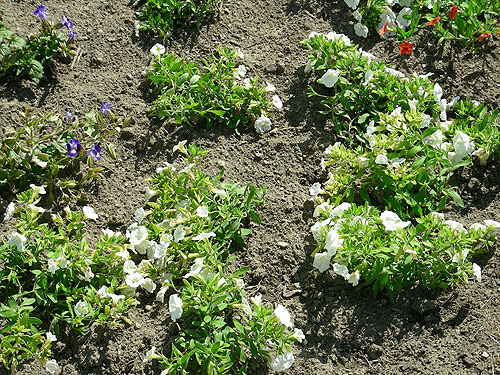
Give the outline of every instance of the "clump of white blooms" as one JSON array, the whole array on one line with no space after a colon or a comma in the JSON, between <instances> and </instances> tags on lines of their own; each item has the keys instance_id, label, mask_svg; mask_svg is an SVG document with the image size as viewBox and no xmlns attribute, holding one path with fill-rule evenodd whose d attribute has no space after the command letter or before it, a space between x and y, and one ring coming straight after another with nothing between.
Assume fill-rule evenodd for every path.
<instances>
[{"instance_id":1,"label":"clump of white blooms","mask_svg":"<svg viewBox=\"0 0 500 375\"><path fill-rule=\"evenodd\" d=\"M271 126L272 124L270 119L264 115L261 115L260 117L255 120L254 127L255 129L258 134L262 134L271 130Z\"/></svg>"}]
</instances>

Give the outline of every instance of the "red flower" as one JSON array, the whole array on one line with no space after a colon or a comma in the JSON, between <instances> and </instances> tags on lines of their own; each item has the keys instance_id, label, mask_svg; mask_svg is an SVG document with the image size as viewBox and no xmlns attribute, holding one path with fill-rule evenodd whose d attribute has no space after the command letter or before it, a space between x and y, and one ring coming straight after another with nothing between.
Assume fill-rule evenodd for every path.
<instances>
[{"instance_id":1,"label":"red flower","mask_svg":"<svg viewBox=\"0 0 500 375\"><path fill-rule=\"evenodd\" d=\"M434 25L438 22L439 22L441 18L440 17L440 16L437 17L431 20L426 24L424 25L426 26L430 26Z\"/></svg>"},{"instance_id":2,"label":"red flower","mask_svg":"<svg viewBox=\"0 0 500 375\"><path fill-rule=\"evenodd\" d=\"M414 46L410 43L408 42L404 42L400 44L399 45L399 49L401 54L411 54L412 50Z\"/></svg>"},{"instance_id":3,"label":"red flower","mask_svg":"<svg viewBox=\"0 0 500 375\"><path fill-rule=\"evenodd\" d=\"M477 38L478 42L482 42L483 40L491 35L491 33L484 33L482 34Z\"/></svg>"},{"instance_id":4,"label":"red flower","mask_svg":"<svg viewBox=\"0 0 500 375\"><path fill-rule=\"evenodd\" d=\"M381 37L385 32L388 32L388 27L389 21L387 21L380 29L378 32Z\"/></svg>"},{"instance_id":5,"label":"red flower","mask_svg":"<svg viewBox=\"0 0 500 375\"><path fill-rule=\"evenodd\" d=\"M458 9L457 5L453 5L450 11L449 16L452 19L454 19L458 11Z\"/></svg>"}]
</instances>

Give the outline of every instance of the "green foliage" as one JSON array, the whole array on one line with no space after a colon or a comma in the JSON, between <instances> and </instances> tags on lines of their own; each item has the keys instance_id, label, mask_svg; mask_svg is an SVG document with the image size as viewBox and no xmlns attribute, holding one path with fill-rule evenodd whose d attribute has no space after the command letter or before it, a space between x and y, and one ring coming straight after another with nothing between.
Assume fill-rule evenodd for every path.
<instances>
[{"instance_id":1,"label":"green foliage","mask_svg":"<svg viewBox=\"0 0 500 375\"><path fill-rule=\"evenodd\" d=\"M161 54L154 56L148 69L146 75L159 96L154 102L151 109L160 119L169 118L175 119L175 123L202 124L210 126L216 123L221 123L235 130L251 126L260 115L271 106L266 97L266 88L258 86L258 77L240 82L241 77L238 73L236 67L236 54L227 48L221 48L214 52L210 58L204 61L202 66L184 60L173 54Z\"/></svg>"},{"instance_id":2,"label":"green foliage","mask_svg":"<svg viewBox=\"0 0 500 375\"><path fill-rule=\"evenodd\" d=\"M0 80L6 80L13 76L27 77L38 83L44 76L47 70L53 71L54 67L54 60L67 61L75 54L73 49L74 45L73 40L67 34L67 30L59 23L54 24L46 20L41 20L41 30L25 39L17 35L8 29L4 24L0 23Z\"/></svg>"},{"instance_id":3,"label":"green foliage","mask_svg":"<svg viewBox=\"0 0 500 375\"><path fill-rule=\"evenodd\" d=\"M45 332L59 333L60 323L64 322L82 333L91 322L110 322L117 325L122 319L122 315L136 302L133 298L113 295L118 298L112 298L111 293L123 287L124 279L123 263L128 256L124 236L106 233L98 241L92 250L83 233L85 214L65 209L65 217L58 214L52 215L52 223L39 223L45 209L35 206L40 201L42 192L35 188L19 194L14 213L18 213L17 231L13 232L9 240L0 246L0 259L2 266L0 273L0 315L2 319L3 335L0 350L0 359L7 368L15 369L20 360L31 357L37 357L43 361L50 356L50 338L41 335ZM101 294L103 285L107 288L108 294Z\"/></svg>"},{"instance_id":4,"label":"green foliage","mask_svg":"<svg viewBox=\"0 0 500 375\"><path fill-rule=\"evenodd\" d=\"M407 77L377 61L374 57L361 51L343 35L315 35L303 43L311 50L308 64L314 72L324 73L317 83L325 83L329 76L339 77L331 88L312 87L309 96L321 98L321 103L326 109L322 112L330 115L339 136L348 146L338 143L327 148L322 167L329 170L329 179L324 186L325 192L331 196L332 202L338 203L343 200L354 201L365 201L374 205L387 207L405 219L440 210L449 197L463 206L459 193L447 186L449 179L455 170L476 160L484 165L489 156L497 152L500 142L499 126L496 120L498 110L489 115L484 106L456 98L449 102L443 98L441 86L432 83L427 76L414 75Z\"/></svg>"},{"instance_id":5,"label":"green foliage","mask_svg":"<svg viewBox=\"0 0 500 375\"><path fill-rule=\"evenodd\" d=\"M81 188L85 182L100 177L102 168L96 166L92 156L87 157L85 151L90 149L92 144L100 144L107 152L110 157L115 158L113 147L108 143L108 139L119 127L127 124L130 120L117 119L112 114L107 121L100 112L93 110L85 115L85 119L81 121L77 118L73 121L64 119L59 115L51 113L39 115L31 115L27 107L24 112L19 113L19 124L8 130L0 138L0 188L9 188L14 191L25 190L31 183L44 185L48 188L51 201L59 194L65 199L69 198L66 193L76 187ZM83 151L76 157L68 157L66 143L73 139L80 139ZM87 167L83 166L81 162L87 158Z\"/></svg>"},{"instance_id":6,"label":"green foliage","mask_svg":"<svg viewBox=\"0 0 500 375\"><path fill-rule=\"evenodd\" d=\"M175 28L184 27L195 22L198 28L202 20L210 16L218 14L222 5L222 0L147 0L141 9L139 14L140 24L139 30L151 32L168 37Z\"/></svg>"}]
</instances>

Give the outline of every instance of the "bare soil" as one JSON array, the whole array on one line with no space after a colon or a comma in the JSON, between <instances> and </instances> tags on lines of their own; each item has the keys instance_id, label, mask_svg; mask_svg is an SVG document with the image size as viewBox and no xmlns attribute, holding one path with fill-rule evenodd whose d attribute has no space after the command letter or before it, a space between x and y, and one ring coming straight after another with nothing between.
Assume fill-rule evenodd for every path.
<instances>
[{"instance_id":1,"label":"bare soil","mask_svg":"<svg viewBox=\"0 0 500 375\"><path fill-rule=\"evenodd\" d=\"M403 293L393 305L382 296L374 300L370 291L353 288L329 273L319 274L313 269L310 255L315 246L310 231L313 207L308 198L308 186L324 179L320 167L321 152L334 140L332 125L306 96L308 81L303 72L307 52L299 44L311 31L344 33L368 51L408 74L433 72L435 80L443 86L447 97L468 96L495 109L500 103L499 37L484 41L476 53L450 42L438 47L433 38L423 33L412 40L417 46L410 57L401 56L395 43L374 37L365 40L355 36L350 12L342 0L226 0L219 18L201 28L178 32L167 40L134 34L135 9L126 0L45 0L50 19L59 19L65 13L76 26L81 57L74 65L57 64L55 75L37 85L31 82L15 80L0 86L0 128L4 129L14 122L18 112L28 105L36 112L52 111L62 113L68 110L81 115L105 101L111 101L114 113L135 119L129 131L114 140L118 158L115 163L103 157L106 177L88 191L89 203L100 216L98 226L125 229L131 222L134 210L145 203L145 181L164 160L173 161L172 147L183 138L203 146L208 152L203 164L214 175L224 166L226 181L264 185L267 190L267 202L261 211L262 225L256 226L244 247L234 251L240 265L249 265L251 270L245 277L251 293L262 293L265 301L284 304L292 314L295 326L305 331L306 340L294 349L296 361L288 374L494 374L500 372L500 249L496 247L477 261L483 268L483 280L440 292L431 292L417 288ZM214 126L211 130L164 124L146 115L151 99L141 73L150 60L149 48L160 41L171 50L198 62L218 45L241 48L249 73L274 84L285 108L274 115L272 132L259 136L251 129L238 135L228 129ZM70 332L56 343L54 353L64 375L160 374L156 365L142 363L145 352L154 344L159 349L176 334L176 326L171 323L166 306L137 306L128 314L134 325L119 330L95 325L85 337ZM500 168L497 162L485 168L469 168L456 176L455 181L466 202L466 209L447 206L447 215L468 224L485 219L500 220ZM0 0L4 10L3 22L18 34L27 35L39 26L34 13L38 0ZM19 373L36 375L47 373L37 361L24 363ZM4 212L10 192L1 192L0 212ZM7 237L7 227L0 225L0 237ZM260 367L251 372L255 375L267 373ZM90 232L97 233L97 227L89 227Z\"/></svg>"}]
</instances>

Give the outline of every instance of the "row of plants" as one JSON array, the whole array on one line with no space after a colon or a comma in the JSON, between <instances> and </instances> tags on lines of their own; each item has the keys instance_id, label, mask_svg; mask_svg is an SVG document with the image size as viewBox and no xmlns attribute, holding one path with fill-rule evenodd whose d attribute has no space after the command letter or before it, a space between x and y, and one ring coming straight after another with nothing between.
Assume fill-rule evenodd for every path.
<instances>
[{"instance_id":1,"label":"row of plants","mask_svg":"<svg viewBox=\"0 0 500 375\"><path fill-rule=\"evenodd\" d=\"M389 0L373 1L345 0L346 4L352 9L352 16L357 21L353 28L357 36L366 38L371 30L384 38L395 35L397 40L405 46L411 45L407 40L421 30L430 30L438 39L438 44L445 40L460 40L465 46L470 46L487 38L500 32L498 21L500 17L500 5L497 1L483 0L463 1L435 0L403 0L399 1ZM401 53L411 53L411 48L406 48Z\"/></svg>"},{"instance_id":2,"label":"row of plants","mask_svg":"<svg viewBox=\"0 0 500 375\"><path fill-rule=\"evenodd\" d=\"M343 34L313 34L302 44L310 50L305 70L318 76L317 85L312 85L308 96L319 98L325 114L331 116L339 141L327 148L320 167L328 173L328 180L322 184L316 182L309 191L318 204L314 215L319 220L311 229L318 245L314 253L314 267L323 273L332 263L333 270L354 285L371 286L375 294L385 289L391 299L405 287L417 284L432 288L441 288L466 280L472 273L480 280L480 267L469 258L487 250L495 238L492 232L500 224L491 220L475 224L467 231L461 223L447 219L439 213L450 197L462 207L464 203L458 192L448 185L450 178L456 170L474 162L483 166L497 154L500 141L496 109L491 115L483 105L457 97L449 102L443 97L443 91L439 84L433 84L428 77L416 74L408 77L379 61L372 55L361 50Z\"/></svg>"}]
</instances>

